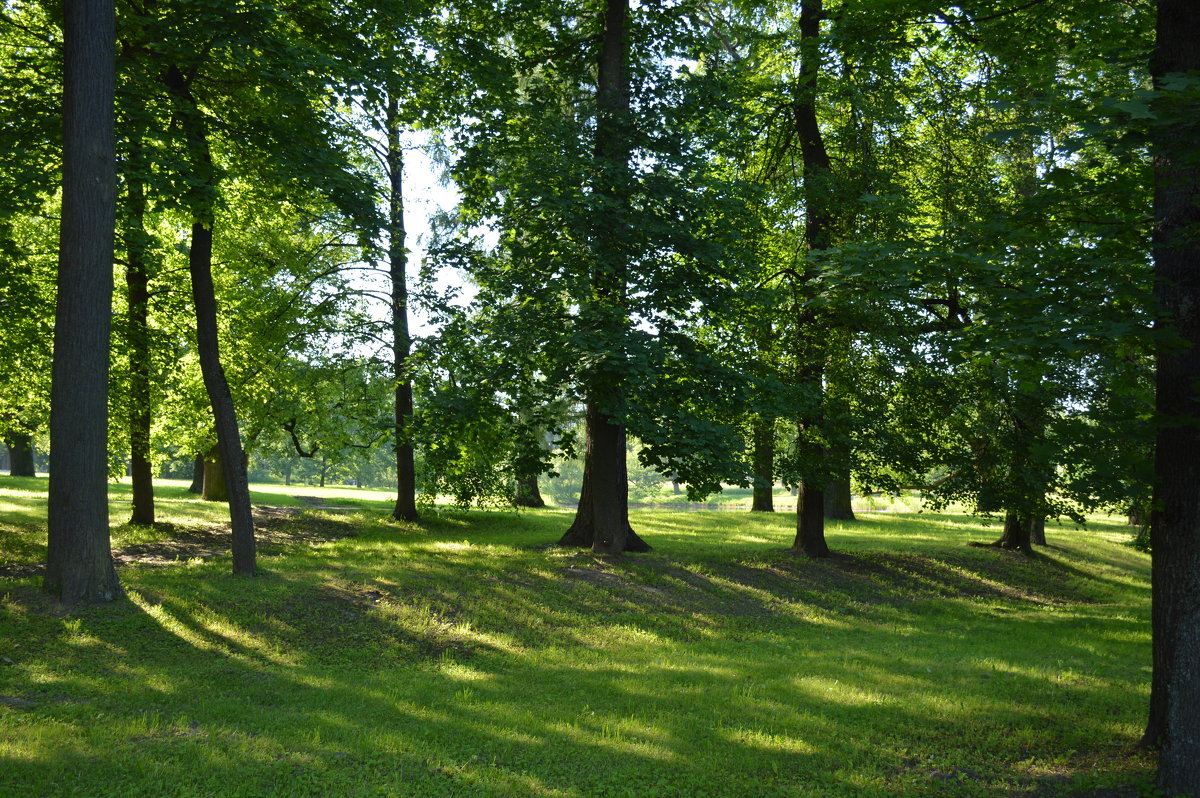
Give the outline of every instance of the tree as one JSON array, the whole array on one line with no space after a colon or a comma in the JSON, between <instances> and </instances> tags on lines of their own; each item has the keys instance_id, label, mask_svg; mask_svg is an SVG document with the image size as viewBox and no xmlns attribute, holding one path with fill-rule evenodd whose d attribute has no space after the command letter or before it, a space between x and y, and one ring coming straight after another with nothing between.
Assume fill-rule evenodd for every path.
<instances>
[{"instance_id":1,"label":"tree","mask_svg":"<svg viewBox=\"0 0 1200 798\"><path fill-rule=\"evenodd\" d=\"M64 5L63 198L51 400L51 452L54 462L50 478L48 512L49 543L44 587L65 603L110 601L121 592L111 554L108 523L107 458L107 378L116 192L114 114L115 12L112 0L69 0Z\"/></svg>"},{"instance_id":2,"label":"tree","mask_svg":"<svg viewBox=\"0 0 1200 798\"><path fill-rule=\"evenodd\" d=\"M1155 169L1154 232L1155 291L1159 304L1158 322L1168 334L1158 351L1156 380L1159 429L1156 440L1154 506L1151 519L1153 664L1151 704L1145 739L1159 748L1158 785L1168 795L1200 795L1200 491L1200 416L1196 409L1200 400L1200 234L1200 102L1200 9L1186 0L1158 0L1157 44L1150 64L1157 92L1150 132Z\"/></svg>"}]
</instances>

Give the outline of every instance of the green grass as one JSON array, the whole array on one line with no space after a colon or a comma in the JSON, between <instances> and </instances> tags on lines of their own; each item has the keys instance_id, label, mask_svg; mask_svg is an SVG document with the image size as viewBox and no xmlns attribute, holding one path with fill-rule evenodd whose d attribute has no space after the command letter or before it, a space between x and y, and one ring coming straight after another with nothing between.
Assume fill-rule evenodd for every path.
<instances>
[{"instance_id":1,"label":"green grass","mask_svg":"<svg viewBox=\"0 0 1200 798\"><path fill-rule=\"evenodd\" d=\"M259 578L233 578L227 555L170 546L218 523L221 509L186 497L179 486L161 488L162 531L115 527L114 544L140 555L119 571L129 597L109 607L64 611L37 591L38 575L13 569L44 557L44 480L1 479L0 590L0 795L93 796L429 795L964 796L1137 795L1154 763L1130 751L1144 719L1149 677L1148 562L1124 544L1129 532L1111 522L1047 529L1052 546L1035 559L964 545L998 533L965 516L891 512L829 527L834 558L813 562L788 554L795 516L653 510L632 513L634 525L655 551L613 560L542 545L557 539L570 519L566 512L486 513L441 512L414 526L386 521L389 502L359 498L355 512L308 509L266 518ZM114 520L122 520L127 488L114 486ZM255 485L255 504L282 504ZM156 546L182 555L163 565Z\"/></svg>"}]
</instances>

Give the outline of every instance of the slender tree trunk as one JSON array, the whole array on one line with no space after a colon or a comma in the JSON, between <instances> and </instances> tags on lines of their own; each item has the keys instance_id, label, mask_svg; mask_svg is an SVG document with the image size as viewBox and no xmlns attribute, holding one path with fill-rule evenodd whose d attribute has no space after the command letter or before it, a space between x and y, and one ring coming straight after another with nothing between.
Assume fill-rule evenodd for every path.
<instances>
[{"instance_id":1,"label":"slender tree trunk","mask_svg":"<svg viewBox=\"0 0 1200 798\"><path fill-rule=\"evenodd\" d=\"M203 460L202 499L208 501L227 502L229 498L224 468L219 447L215 447L209 453L208 457Z\"/></svg>"},{"instance_id":2,"label":"slender tree trunk","mask_svg":"<svg viewBox=\"0 0 1200 798\"><path fill-rule=\"evenodd\" d=\"M610 200L612 208L604 219L596 218L591 244L595 259L586 310L607 337L619 338L628 322L625 304L627 262L628 176L631 147L628 130L629 104L626 28L629 0L606 0L597 84L597 116L594 151L597 163L595 193ZM587 408L584 477L580 503L573 523L560 541L562 545L590 545L595 552L609 554L650 549L634 532L628 522L628 484L626 468L626 435L623 421L614 415L624 404L623 352L586 384Z\"/></svg>"},{"instance_id":3,"label":"slender tree trunk","mask_svg":"<svg viewBox=\"0 0 1200 798\"><path fill-rule=\"evenodd\" d=\"M205 460L204 456L199 454L194 457L192 482L187 489L187 493L197 494L201 494L203 491L205 468Z\"/></svg>"},{"instance_id":4,"label":"slender tree trunk","mask_svg":"<svg viewBox=\"0 0 1200 798\"><path fill-rule=\"evenodd\" d=\"M326 479L328 468L327 458L323 455L321 459L321 465L319 475L319 487L325 488L326 484Z\"/></svg>"},{"instance_id":5,"label":"slender tree trunk","mask_svg":"<svg viewBox=\"0 0 1200 798\"><path fill-rule=\"evenodd\" d=\"M290 486L291 484L292 468L290 463L284 466L283 474L285 482L284 481L285 486Z\"/></svg>"},{"instance_id":6,"label":"slender tree trunk","mask_svg":"<svg viewBox=\"0 0 1200 798\"><path fill-rule=\"evenodd\" d=\"M232 396L220 359L217 317L218 312L212 276L212 256L215 209L216 177L203 116L186 80L178 68L171 65L164 74L165 83L174 100L188 146L193 183L187 198L193 216L189 265L197 327L197 346L202 376L213 411L219 450L229 497L232 534L233 571L235 575L253 575L255 571L255 543L245 459Z\"/></svg>"},{"instance_id":7,"label":"slender tree trunk","mask_svg":"<svg viewBox=\"0 0 1200 798\"><path fill-rule=\"evenodd\" d=\"M827 520L835 520L852 521L856 520L852 507L852 497L851 482L848 476L835 480L827 485L824 494L824 515Z\"/></svg>"},{"instance_id":8,"label":"slender tree trunk","mask_svg":"<svg viewBox=\"0 0 1200 798\"><path fill-rule=\"evenodd\" d=\"M518 476L514 504L519 507L540 508L545 506L545 501L540 493L537 474L527 474Z\"/></svg>"},{"instance_id":9,"label":"slender tree trunk","mask_svg":"<svg viewBox=\"0 0 1200 798\"><path fill-rule=\"evenodd\" d=\"M775 451L775 420L756 414L752 422L753 450L753 487L752 512L774 512L773 496L775 473L774 465Z\"/></svg>"},{"instance_id":10,"label":"slender tree trunk","mask_svg":"<svg viewBox=\"0 0 1200 798\"><path fill-rule=\"evenodd\" d=\"M1158 786L1166 795L1200 795L1200 490L1200 430L1196 408L1200 406L1200 203L1200 165L1195 158L1200 149L1200 108L1193 89L1169 89L1165 76L1200 71L1200 7L1190 0L1158 0L1157 46L1150 67L1162 96L1156 102L1158 123L1152 130L1155 180L1153 240L1159 327L1174 334L1162 337L1156 361L1156 411L1161 420L1156 442L1156 472L1151 519L1153 667L1151 700L1145 743L1159 747Z\"/></svg>"},{"instance_id":11,"label":"slender tree trunk","mask_svg":"<svg viewBox=\"0 0 1200 798\"><path fill-rule=\"evenodd\" d=\"M114 114L115 54L115 14L112 0L66 0L64 7L63 184L51 396L50 443L53 466L49 480L47 565L43 587L66 603L110 601L121 592L110 548L107 472L107 398L116 192Z\"/></svg>"},{"instance_id":12,"label":"slender tree trunk","mask_svg":"<svg viewBox=\"0 0 1200 798\"><path fill-rule=\"evenodd\" d=\"M397 499L392 515L396 520L413 522L420 518L416 506L416 479L414 451L410 435L411 420L414 411L412 385L406 368L411 346L408 317L407 266L406 233L403 214L403 162L398 105L394 92L389 91L386 110L387 142L387 160L389 179L388 251L391 285L394 376L395 384L394 404L397 477Z\"/></svg>"},{"instance_id":13,"label":"slender tree trunk","mask_svg":"<svg viewBox=\"0 0 1200 798\"><path fill-rule=\"evenodd\" d=\"M6 435L5 442L9 452L9 465L10 475L16 477L31 477L36 476L36 470L34 458L34 446L32 436L26 433L18 432L11 432Z\"/></svg>"},{"instance_id":14,"label":"slender tree trunk","mask_svg":"<svg viewBox=\"0 0 1200 798\"><path fill-rule=\"evenodd\" d=\"M794 111L795 128L801 147L804 182L806 241L810 253L827 249L832 243L833 219L830 193L831 167L816 114L816 102L820 69L820 24L823 13L822 0L803 0L801 7L800 32L801 64ZM814 312L797 303L797 356L800 387L812 408L798 417L799 446L804 447L804 430L821 424L819 408L823 394L824 354L821 341L824 337ZM822 557L830 554L824 535L824 482L802 477L798 495L797 532L793 548L812 557ZM817 464L825 454L819 447L808 445L804 458ZM811 279L810 267L805 266L804 283Z\"/></svg>"},{"instance_id":15,"label":"slender tree trunk","mask_svg":"<svg viewBox=\"0 0 1200 798\"><path fill-rule=\"evenodd\" d=\"M129 350L129 409L132 498L131 524L154 524L155 516L152 463L150 457L150 443L152 416L151 395L149 312L149 278L146 259L148 236L145 227L146 201L142 173L144 166L140 141L131 145L129 169L125 180L127 188L127 214L124 239L127 263L125 273L128 296L127 331Z\"/></svg>"}]
</instances>

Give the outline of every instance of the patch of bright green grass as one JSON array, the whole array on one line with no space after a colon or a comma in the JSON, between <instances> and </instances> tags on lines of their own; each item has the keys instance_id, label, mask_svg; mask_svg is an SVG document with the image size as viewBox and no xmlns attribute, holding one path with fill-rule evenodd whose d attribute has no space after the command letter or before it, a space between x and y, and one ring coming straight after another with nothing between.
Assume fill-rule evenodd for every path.
<instances>
[{"instance_id":1,"label":"patch of bright green grass","mask_svg":"<svg viewBox=\"0 0 1200 798\"><path fill-rule=\"evenodd\" d=\"M885 512L829 527L833 558L813 562L790 554L794 515L634 511L633 524L655 551L613 560L551 546L571 520L569 512L441 512L413 525L388 522L389 500L348 513L312 509L271 522L293 536L260 558L261 576L235 579L227 556L185 558L166 566L136 562L120 570L128 597L110 606L65 612L38 592L36 576L0 577L0 795L111 796L412 795L964 796L1077 795L1146 782L1153 764L1130 752L1144 719L1149 671L1147 557L1122 544L1129 533L1112 523L1047 529L1051 546L1034 559L965 545L999 534L964 516ZM0 511L0 563L34 563L44 550L44 520L26 506L45 497L0 478L0 498L18 507ZM116 545L148 545L213 523L211 505L163 491L160 510L173 526L154 534L124 530Z\"/></svg>"}]
</instances>

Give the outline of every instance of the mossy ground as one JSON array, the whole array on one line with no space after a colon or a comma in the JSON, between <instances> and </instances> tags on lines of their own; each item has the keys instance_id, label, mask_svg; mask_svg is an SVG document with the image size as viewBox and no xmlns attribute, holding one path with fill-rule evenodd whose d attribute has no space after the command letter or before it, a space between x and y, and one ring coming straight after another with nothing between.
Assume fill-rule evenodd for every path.
<instances>
[{"instance_id":1,"label":"mossy ground","mask_svg":"<svg viewBox=\"0 0 1200 798\"><path fill-rule=\"evenodd\" d=\"M1033 559L965 544L997 535L969 516L884 512L828 529L836 557L814 562L788 553L795 516L653 510L632 513L633 524L655 551L613 560L551 546L570 520L564 511L431 513L417 525L391 523L386 500L346 489L324 497L337 511L286 496L319 492L254 493L263 539L258 578L233 578L222 541L222 507L187 498L179 484L160 488L161 529L113 527L127 597L107 607L65 610L39 592L38 564L44 556L45 480L0 478L0 795L90 796L241 795L1135 796L1149 782L1154 762L1133 751L1149 696L1148 558L1123 544L1130 532L1113 522L1047 529L1052 545ZM113 521L127 515L127 488L114 486Z\"/></svg>"}]
</instances>

